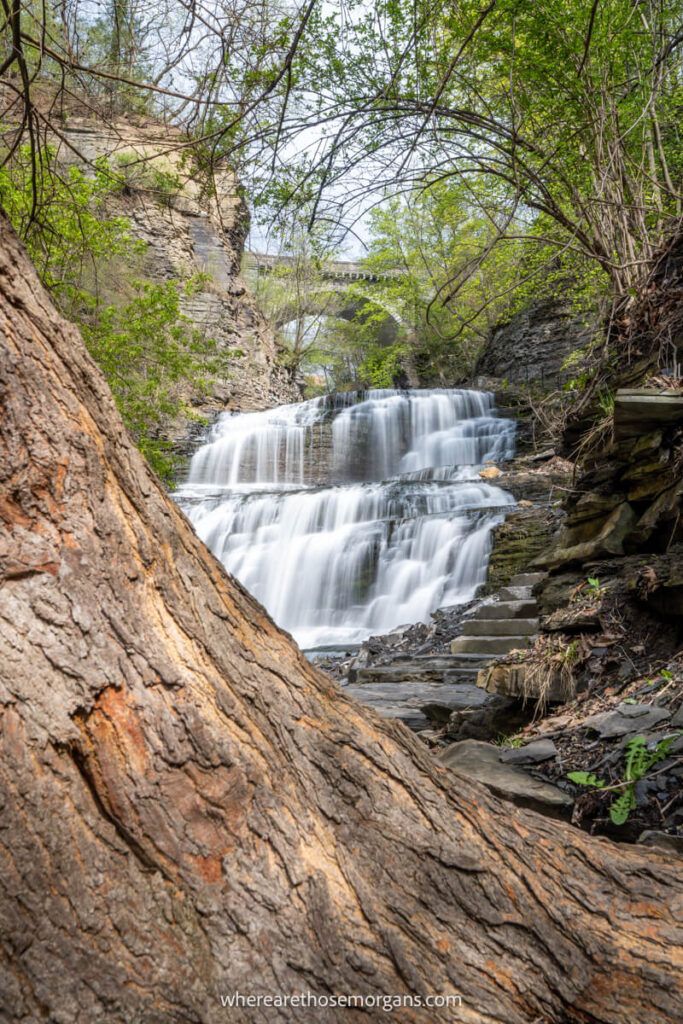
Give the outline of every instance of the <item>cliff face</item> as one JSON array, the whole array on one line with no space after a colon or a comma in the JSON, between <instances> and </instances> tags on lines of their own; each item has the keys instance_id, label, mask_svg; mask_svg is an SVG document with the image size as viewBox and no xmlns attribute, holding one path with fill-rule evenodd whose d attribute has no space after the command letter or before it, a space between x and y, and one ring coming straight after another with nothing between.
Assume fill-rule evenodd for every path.
<instances>
[{"instance_id":1,"label":"cliff face","mask_svg":"<svg viewBox=\"0 0 683 1024\"><path fill-rule=\"evenodd\" d=\"M564 361L572 352L585 346L591 339L593 331L573 315L562 303L548 300L539 300L494 329L478 361L475 374L504 379L515 384L533 383L554 388L570 375L563 370Z\"/></svg>"},{"instance_id":2,"label":"cliff face","mask_svg":"<svg viewBox=\"0 0 683 1024\"><path fill-rule=\"evenodd\" d=\"M184 136L154 122L122 119L113 124L98 124L90 119L70 118L62 134L58 154L65 163L81 163L105 156L131 185L114 195L109 203L112 214L128 217L135 237L147 243L142 270L152 280L186 280L201 273L200 289L183 301L184 311L203 334L240 353L230 360L226 378L216 381L208 397L195 394L188 383L186 397L199 413L210 414L227 409L256 410L299 399L300 389L279 361L279 347L272 329L258 310L239 273L248 217L234 173L225 167L209 181L199 173ZM180 445L193 432L192 425L186 421L174 423L168 432Z\"/></svg>"}]
</instances>

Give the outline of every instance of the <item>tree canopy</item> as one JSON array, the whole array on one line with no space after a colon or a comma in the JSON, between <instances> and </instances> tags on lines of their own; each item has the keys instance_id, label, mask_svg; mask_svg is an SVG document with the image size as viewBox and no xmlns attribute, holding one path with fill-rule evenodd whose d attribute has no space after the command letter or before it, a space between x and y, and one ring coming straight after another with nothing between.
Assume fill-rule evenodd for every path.
<instances>
[{"instance_id":1,"label":"tree canopy","mask_svg":"<svg viewBox=\"0 0 683 1024\"><path fill-rule=\"evenodd\" d=\"M458 339L456 360L466 361L472 341L497 313L510 311L518 297L554 278L563 292L602 294L623 306L646 280L654 256L681 216L681 137L683 4L677 0L464 0L446 6L423 0L409 5L392 0L342 0L332 5L316 0L223 0L188 4L183 0L109 0L101 7L69 0L56 11L33 4L8 7L3 32L4 160L11 163L23 145L31 158L30 221L39 212L44 141L60 131L60 118L74 101L112 117L122 109L144 111L183 127L197 157L208 171L222 158L237 166L255 203L272 219L299 217L337 242L346 231L371 239L371 261L383 260L398 234L410 236L412 255L394 248L390 258L408 259L412 269L404 276L402 301L419 292L420 322L431 350ZM443 240L459 218L458 243Z\"/></svg>"}]
</instances>

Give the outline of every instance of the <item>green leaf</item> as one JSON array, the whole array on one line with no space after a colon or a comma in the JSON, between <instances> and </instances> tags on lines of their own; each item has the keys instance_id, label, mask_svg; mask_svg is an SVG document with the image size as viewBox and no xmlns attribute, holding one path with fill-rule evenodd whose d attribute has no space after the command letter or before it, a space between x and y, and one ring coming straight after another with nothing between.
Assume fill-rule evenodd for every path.
<instances>
[{"instance_id":1,"label":"green leaf","mask_svg":"<svg viewBox=\"0 0 683 1024\"><path fill-rule=\"evenodd\" d=\"M632 782L639 781L643 776L652 763L651 759L652 755L648 752L645 738L639 735L632 738L628 743L626 747L625 776L625 781Z\"/></svg>"},{"instance_id":2,"label":"green leaf","mask_svg":"<svg viewBox=\"0 0 683 1024\"><path fill-rule=\"evenodd\" d=\"M576 784L594 788L603 788L605 785L605 781L598 778L595 774L582 771L576 771L568 773L567 778Z\"/></svg>"},{"instance_id":3,"label":"green leaf","mask_svg":"<svg viewBox=\"0 0 683 1024\"><path fill-rule=\"evenodd\" d=\"M610 818L613 823L618 826L623 825L628 818L630 813L636 806L636 801L633 787L629 786L627 790L618 798L612 804L610 808Z\"/></svg>"}]
</instances>

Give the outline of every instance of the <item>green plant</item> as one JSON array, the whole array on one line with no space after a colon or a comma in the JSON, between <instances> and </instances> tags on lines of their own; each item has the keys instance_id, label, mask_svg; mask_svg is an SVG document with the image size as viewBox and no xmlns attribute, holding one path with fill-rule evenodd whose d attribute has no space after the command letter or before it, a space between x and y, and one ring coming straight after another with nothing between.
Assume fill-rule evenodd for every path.
<instances>
[{"instance_id":1,"label":"green plant","mask_svg":"<svg viewBox=\"0 0 683 1024\"><path fill-rule=\"evenodd\" d=\"M577 391L582 392L586 390L594 375L594 368L581 371L577 376L566 381L563 385L563 390L567 392Z\"/></svg>"},{"instance_id":2,"label":"green plant","mask_svg":"<svg viewBox=\"0 0 683 1024\"><path fill-rule=\"evenodd\" d=\"M93 175L86 175L79 167L58 164L54 149L46 148L37 187L38 203L35 215L30 151L24 146L0 170L0 202L25 244L42 281L62 313L80 327L89 350L104 372L123 418L137 444L160 476L170 482L176 464L170 443L162 437L168 424L180 415L198 419L186 401L188 394L205 394L216 375L227 372L226 359L238 354L236 350L218 349L213 339L203 337L181 311L182 298L201 291L209 277L200 273L184 283L147 281L139 274L147 244L133 238L128 218L110 216L109 199L123 186L121 157L113 164L98 158ZM179 186L179 178L147 165L136 165L140 182L164 195Z\"/></svg>"},{"instance_id":3,"label":"green plant","mask_svg":"<svg viewBox=\"0 0 683 1024\"><path fill-rule=\"evenodd\" d=\"M77 166L63 167L57 164L55 152L50 146L44 152L40 175L36 183L37 205L34 201L34 186L30 150L22 146L12 160L0 168L0 204L23 241L42 282L63 314L76 321L91 314L99 302L104 280L111 277L111 267L117 261L127 266L134 265L146 246L132 237L128 220L123 217L112 217L107 208L107 201L116 190L116 182L106 161L97 160L94 174L88 176ZM109 273L101 274L105 266Z\"/></svg>"},{"instance_id":4,"label":"green plant","mask_svg":"<svg viewBox=\"0 0 683 1024\"><path fill-rule=\"evenodd\" d=\"M607 417L612 417L614 413L615 403L615 396L611 393L603 391L600 394L598 398L598 405L603 415Z\"/></svg>"},{"instance_id":5,"label":"green plant","mask_svg":"<svg viewBox=\"0 0 683 1024\"><path fill-rule=\"evenodd\" d=\"M574 692L574 669L581 657L581 646L579 640L575 639L568 643L563 635L547 636L538 637L531 651L519 651L518 660L524 661L525 666L522 684L522 700L534 699L536 703L535 715L540 716L548 704L549 696L553 690L564 700L569 700Z\"/></svg>"},{"instance_id":6,"label":"green plant","mask_svg":"<svg viewBox=\"0 0 683 1024\"><path fill-rule=\"evenodd\" d=\"M578 638L573 639L561 653L561 662L570 669L578 661L580 650L580 644Z\"/></svg>"},{"instance_id":7,"label":"green plant","mask_svg":"<svg viewBox=\"0 0 683 1024\"><path fill-rule=\"evenodd\" d=\"M403 359L406 355L407 349L405 345L399 343L385 347L370 346L358 369L359 377L364 384L374 388L393 388L395 378L400 371Z\"/></svg>"},{"instance_id":8,"label":"green plant","mask_svg":"<svg viewBox=\"0 0 683 1024\"><path fill-rule=\"evenodd\" d=\"M157 163L142 160L133 153L123 153L116 157L111 172L112 180L119 190L142 191L148 191L154 194L158 201L168 204L173 196L182 191L183 187L183 181L179 174L168 166L161 166Z\"/></svg>"},{"instance_id":9,"label":"green plant","mask_svg":"<svg viewBox=\"0 0 683 1024\"><path fill-rule=\"evenodd\" d=\"M495 745L507 749L516 749L522 746L524 741L524 736L520 733L515 734L500 734L494 741Z\"/></svg>"},{"instance_id":10,"label":"green plant","mask_svg":"<svg viewBox=\"0 0 683 1024\"><path fill-rule=\"evenodd\" d=\"M175 464L171 444L162 436L164 424L181 414L197 419L183 398L184 382L190 380L194 390L206 391L213 377L223 369L224 359L236 353L232 350L219 350L213 339L203 337L180 310L182 292L192 292L196 282L190 280L184 289L174 282L156 283L134 281L135 296L123 306L109 306L103 309L92 323L82 325L83 336L90 351L104 372L124 421L139 447L159 475L168 481L173 475Z\"/></svg>"},{"instance_id":11,"label":"green plant","mask_svg":"<svg viewBox=\"0 0 683 1024\"><path fill-rule=\"evenodd\" d=\"M608 786L604 779L599 778L593 773L582 771L569 772L566 778L578 785L601 790L619 790L619 794L611 803L609 813L612 823L618 826L623 825L636 805L635 785L643 779L653 766L667 757L674 742L680 734L674 734L659 741L653 749L649 751L645 737L639 735L632 738L626 745L624 772L622 780L614 785Z\"/></svg>"},{"instance_id":12,"label":"green plant","mask_svg":"<svg viewBox=\"0 0 683 1024\"><path fill-rule=\"evenodd\" d=\"M604 592L604 588L597 577L589 577L586 581L588 588L589 596L594 599L599 599Z\"/></svg>"}]
</instances>

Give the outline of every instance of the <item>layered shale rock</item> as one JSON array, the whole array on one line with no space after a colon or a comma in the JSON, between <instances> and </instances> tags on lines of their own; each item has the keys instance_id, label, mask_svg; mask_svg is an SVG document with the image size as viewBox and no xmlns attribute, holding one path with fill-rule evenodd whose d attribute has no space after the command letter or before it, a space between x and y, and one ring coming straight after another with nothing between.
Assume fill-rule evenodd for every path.
<instances>
[{"instance_id":1,"label":"layered shale rock","mask_svg":"<svg viewBox=\"0 0 683 1024\"><path fill-rule=\"evenodd\" d=\"M565 360L573 352L586 346L594 333L594 328L578 319L563 303L553 300L541 300L533 303L508 321L494 328L478 362L475 373L506 380L512 384L554 386L569 375L564 369Z\"/></svg>"},{"instance_id":2,"label":"layered shale rock","mask_svg":"<svg viewBox=\"0 0 683 1024\"><path fill-rule=\"evenodd\" d=\"M681 526L681 503L683 496L683 389L636 388L623 389L616 392L613 431L614 441L591 462L567 503L567 517L556 544L536 558L536 566L554 569L606 557L615 557L643 550L661 551L683 538Z\"/></svg>"},{"instance_id":3,"label":"layered shale rock","mask_svg":"<svg viewBox=\"0 0 683 1024\"><path fill-rule=\"evenodd\" d=\"M123 185L107 199L108 213L129 219L133 236L146 244L139 271L154 281L197 282L182 302L183 311L201 333L231 353L224 376L209 382L208 394L188 381L184 397L201 414L210 416L225 409L256 410L300 399L301 388L282 364L280 347L272 328L262 316L239 273L249 215L234 172L224 164L210 174L199 166L185 136L165 125L129 116L109 124L86 118L71 117L61 133L57 152L61 161L87 168L104 157ZM169 426L169 434L182 452L196 447L197 428L186 417Z\"/></svg>"}]
</instances>

